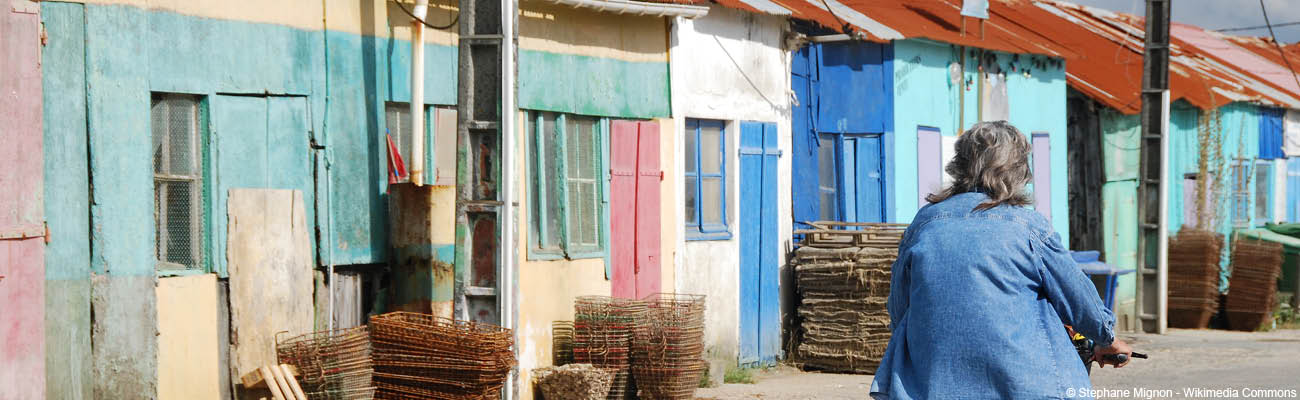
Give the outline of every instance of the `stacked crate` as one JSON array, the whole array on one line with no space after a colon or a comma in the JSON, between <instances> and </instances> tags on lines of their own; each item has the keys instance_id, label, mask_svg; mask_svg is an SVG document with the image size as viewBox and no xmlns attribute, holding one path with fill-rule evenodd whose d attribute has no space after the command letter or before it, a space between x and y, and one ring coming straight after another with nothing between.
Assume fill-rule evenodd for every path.
<instances>
[{"instance_id":1,"label":"stacked crate","mask_svg":"<svg viewBox=\"0 0 1300 400\"><path fill-rule=\"evenodd\" d=\"M1218 309L1221 252L1223 241L1223 235L1209 231L1184 229L1171 239L1168 252L1168 295L1167 302L1169 327L1201 329L1207 328L1211 317Z\"/></svg>"},{"instance_id":2,"label":"stacked crate","mask_svg":"<svg viewBox=\"0 0 1300 400\"><path fill-rule=\"evenodd\" d=\"M891 333L889 326L890 319L886 306L888 300L892 265L896 259L905 225L893 224L855 224L822 222L813 224L816 229L796 231L804 237L794 255L793 263L799 301L798 308L799 328L794 359L808 369L855 373L874 373L888 344Z\"/></svg>"},{"instance_id":3,"label":"stacked crate","mask_svg":"<svg viewBox=\"0 0 1300 400\"><path fill-rule=\"evenodd\" d=\"M295 366L301 375L299 381L306 395L313 399L340 400L367 400L373 398L375 390L372 381L371 343L367 328L362 326L343 330L315 332L294 337L276 344L277 357L280 363Z\"/></svg>"},{"instance_id":4,"label":"stacked crate","mask_svg":"<svg viewBox=\"0 0 1300 400\"><path fill-rule=\"evenodd\" d=\"M632 360L631 371L642 399L659 399L684 400L694 398L694 392L707 368L703 355L705 296L681 294L657 294L644 299L646 309L636 326L632 349Z\"/></svg>"},{"instance_id":5,"label":"stacked crate","mask_svg":"<svg viewBox=\"0 0 1300 400\"><path fill-rule=\"evenodd\" d=\"M383 399L499 399L504 384L516 362L512 350L513 336L510 330L491 325L441 318L426 314L395 312L371 317L375 380L377 388L376 397Z\"/></svg>"},{"instance_id":6,"label":"stacked crate","mask_svg":"<svg viewBox=\"0 0 1300 400\"><path fill-rule=\"evenodd\" d=\"M572 344L572 359L573 363L588 364L609 370L615 375L607 399L636 399L635 385L630 375L631 355L631 343L637 321L645 311L646 307L644 302L638 300L615 298L607 296L580 296L575 301L575 314Z\"/></svg>"},{"instance_id":7,"label":"stacked crate","mask_svg":"<svg viewBox=\"0 0 1300 400\"><path fill-rule=\"evenodd\" d=\"M1252 239L1240 238L1233 241L1232 254L1231 275L1225 308L1229 329L1244 331L1255 331L1270 316L1275 302L1276 286L1283 258L1283 249L1282 244Z\"/></svg>"}]
</instances>

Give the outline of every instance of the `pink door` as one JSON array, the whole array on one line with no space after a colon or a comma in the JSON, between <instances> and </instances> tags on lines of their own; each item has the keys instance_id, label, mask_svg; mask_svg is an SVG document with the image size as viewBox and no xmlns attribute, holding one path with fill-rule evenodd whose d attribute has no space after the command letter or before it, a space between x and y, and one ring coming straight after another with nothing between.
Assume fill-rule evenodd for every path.
<instances>
[{"instance_id":1,"label":"pink door","mask_svg":"<svg viewBox=\"0 0 1300 400\"><path fill-rule=\"evenodd\" d=\"M0 154L0 399L39 399L45 397L44 338L44 243L42 123L42 90L39 64L40 22L37 3L23 1L0 7L0 66Z\"/></svg>"},{"instance_id":2,"label":"pink door","mask_svg":"<svg viewBox=\"0 0 1300 400\"><path fill-rule=\"evenodd\" d=\"M659 167L659 131L657 123L634 121L612 121L610 125L610 183L611 284L613 297L640 298L660 291L660 183L662 176Z\"/></svg>"}]
</instances>

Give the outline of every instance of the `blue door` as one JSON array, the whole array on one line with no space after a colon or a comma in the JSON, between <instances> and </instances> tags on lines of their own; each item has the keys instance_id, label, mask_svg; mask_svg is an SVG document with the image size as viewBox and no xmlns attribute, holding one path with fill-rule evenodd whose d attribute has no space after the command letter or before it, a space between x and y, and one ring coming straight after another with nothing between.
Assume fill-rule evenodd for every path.
<instances>
[{"instance_id":1,"label":"blue door","mask_svg":"<svg viewBox=\"0 0 1300 400\"><path fill-rule=\"evenodd\" d=\"M881 135L853 136L844 135L842 140L841 171L842 171L841 196L842 221L851 222L885 222L884 200L884 191L882 175L883 169L881 141Z\"/></svg>"},{"instance_id":2,"label":"blue door","mask_svg":"<svg viewBox=\"0 0 1300 400\"><path fill-rule=\"evenodd\" d=\"M740 237L739 271L740 307L740 351L739 362L742 366L773 365L781 356L781 324L779 311L778 260L777 250L780 245L777 226L777 161L780 154L777 144L777 130L775 124L747 122L741 124L740 153L739 231Z\"/></svg>"}]
</instances>

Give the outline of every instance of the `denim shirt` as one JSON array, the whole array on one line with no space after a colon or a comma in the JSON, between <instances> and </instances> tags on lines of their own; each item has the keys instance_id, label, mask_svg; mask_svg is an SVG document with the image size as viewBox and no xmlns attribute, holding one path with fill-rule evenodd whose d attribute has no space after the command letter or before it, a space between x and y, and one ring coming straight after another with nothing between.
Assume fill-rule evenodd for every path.
<instances>
[{"instance_id":1,"label":"denim shirt","mask_svg":"<svg viewBox=\"0 0 1300 400\"><path fill-rule=\"evenodd\" d=\"M1020 399L1067 398L1079 396L1079 388L1091 388L1089 377L1062 324L1066 324L1100 344L1112 343L1115 318L1098 297L1095 286L1075 263L1046 219L1031 209L1006 205L976 212L972 209L989 198L984 194L971 191L922 208L904 234L893 270L888 306L892 336L870 389L875 399Z\"/></svg>"}]
</instances>

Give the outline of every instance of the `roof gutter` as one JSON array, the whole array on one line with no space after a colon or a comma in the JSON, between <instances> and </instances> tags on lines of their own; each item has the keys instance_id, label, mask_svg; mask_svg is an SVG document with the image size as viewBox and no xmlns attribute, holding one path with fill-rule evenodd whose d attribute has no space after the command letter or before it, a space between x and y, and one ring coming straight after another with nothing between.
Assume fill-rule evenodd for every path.
<instances>
[{"instance_id":1,"label":"roof gutter","mask_svg":"<svg viewBox=\"0 0 1300 400\"><path fill-rule=\"evenodd\" d=\"M626 0L546 0L555 4L590 9L601 12L611 12L619 14L628 14L693 18L705 16L710 9L706 6L700 6L677 4L665 4Z\"/></svg>"}]
</instances>

